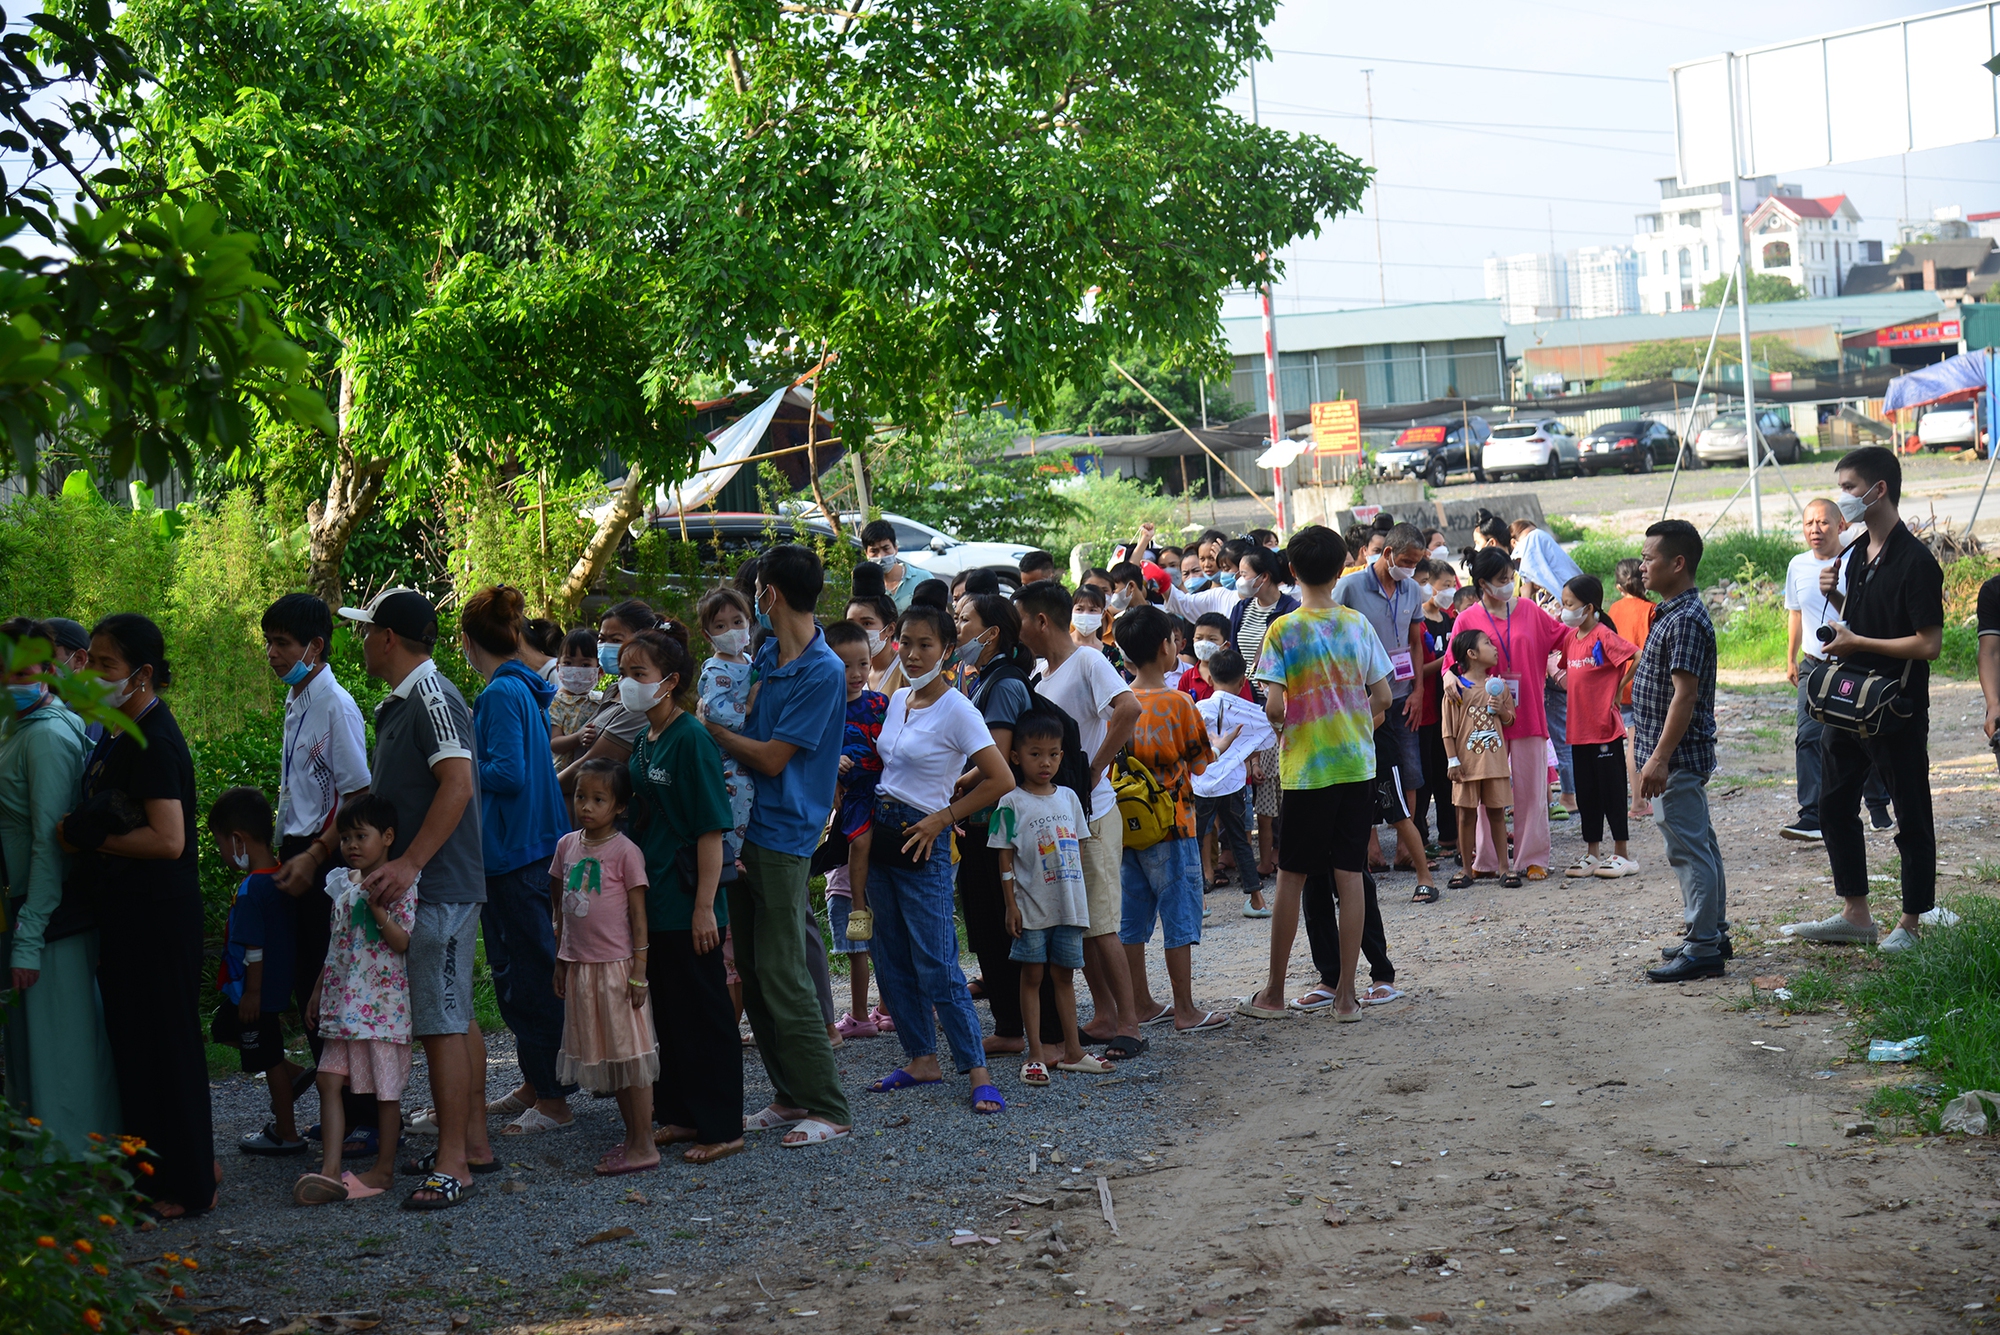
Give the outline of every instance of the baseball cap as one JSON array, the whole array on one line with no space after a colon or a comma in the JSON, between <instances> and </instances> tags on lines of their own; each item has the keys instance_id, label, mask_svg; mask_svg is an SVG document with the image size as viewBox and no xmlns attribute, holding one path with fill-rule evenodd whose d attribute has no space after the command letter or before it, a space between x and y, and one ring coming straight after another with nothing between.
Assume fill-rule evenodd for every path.
<instances>
[{"instance_id":1,"label":"baseball cap","mask_svg":"<svg viewBox=\"0 0 2000 1335\"><path fill-rule=\"evenodd\" d=\"M437 637L437 612L428 598L415 590L397 587L382 590L362 608L342 607L338 612L342 618L365 625L378 626L393 630L399 635L427 646L434 643Z\"/></svg>"},{"instance_id":2,"label":"baseball cap","mask_svg":"<svg viewBox=\"0 0 2000 1335\"><path fill-rule=\"evenodd\" d=\"M89 649L90 637L85 627L75 620L65 618L54 617L46 619L46 624L55 631L56 648L71 652Z\"/></svg>"}]
</instances>

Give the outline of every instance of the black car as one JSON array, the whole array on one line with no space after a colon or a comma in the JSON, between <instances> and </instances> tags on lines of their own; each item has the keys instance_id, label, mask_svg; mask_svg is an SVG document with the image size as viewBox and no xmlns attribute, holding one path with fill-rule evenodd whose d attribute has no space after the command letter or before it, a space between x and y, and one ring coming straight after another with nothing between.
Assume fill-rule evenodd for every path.
<instances>
[{"instance_id":1,"label":"black car","mask_svg":"<svg viewBox=\"0 0 2000 1335\"><path fill-rule=\"evenodd\" d=\"M750 512L703 511L686 516L671 515L649 519L646 526L677 541L684 538L696 548L696 561L703 581L729 577L743 561L775 543L808 540L828 541L836 537L833 528L820 518L801 519ZM618 574L629 589L640 590L640 596L662 587L680 588L688 583L682 570L650 572L650 577L639 572L637 546L629 534L622 538L617 558ZM839 537L858 551L860 544L854 534L842 530Z\"/></svg>"},{"instance_id":2,"label":"black car","mask_svg":"<svg viewBox=\"0 0 2000 1335\"><path fill-rule=\"evenodd\" d=\"M1491 431L1484 419L1472 416L1416 424L1401 432L1392 446L1376 455L1377 472L1384 478L1419 477L1436 487L1443 487L1451 472L1470 472L1476 481L1486 481L1481 465L1481 450Z\"/></svg>"},{"instance_id":3,"label":"black car","mask_svg":"<svg viewBox=\"0 0 2000 1335\"><path fill-rule=\"evenodd\" d=\"M1672 467L1681 448L1677 433L1661 423L1644 418L1607 424L1588 433L1579 443L1580 467L1585 474L1594 474L1614 469L1629 473L1650 472L1655 466Z\"/></svg>"}]
</instances>

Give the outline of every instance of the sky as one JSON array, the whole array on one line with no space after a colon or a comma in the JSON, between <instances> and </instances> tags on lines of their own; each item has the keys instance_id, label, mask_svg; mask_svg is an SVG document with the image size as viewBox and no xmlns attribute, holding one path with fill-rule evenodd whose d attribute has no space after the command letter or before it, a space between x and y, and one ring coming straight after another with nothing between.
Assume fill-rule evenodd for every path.
<instances>
[{"instance_id":1,"label":"sky","mask_svg":"<svg viewBox=\"0 0 2000 1335\"><path fill-rule=\"evenodd\" d=\"M1458 0L1380 7L1315 0L1288 0L1264 34L1272 55L1255 69L1262 123L1328 138L1378 171L1379 190L1370 190L1359 209L1279 253L1287 268L1272 294L1279 314L1382 304L1469 299L1482 297L1486 256L1632 243L1633 215L1658 209L1658 178L1674 174L1671 103L1666 78L1670 64L1942 9L1945 2L1898 4L1867 0L1682 1L1672 6L1517 0L1503 6ZM1934 206L1959 205L1968 213L2000 210L2000 139L1907 155L1907 217L1930 218ZM1811 196L1847 193L1862 217L1861 234L1891 247L1906 206L1903 157L1781 175ZM1226 296L1224 317L1256 314L1253 294ZM1225 103L1247 117L1251 100L1247 79ZM1373 152L1366 114L1370 81L1375 118Z\"/></svg>"}]
</instances>

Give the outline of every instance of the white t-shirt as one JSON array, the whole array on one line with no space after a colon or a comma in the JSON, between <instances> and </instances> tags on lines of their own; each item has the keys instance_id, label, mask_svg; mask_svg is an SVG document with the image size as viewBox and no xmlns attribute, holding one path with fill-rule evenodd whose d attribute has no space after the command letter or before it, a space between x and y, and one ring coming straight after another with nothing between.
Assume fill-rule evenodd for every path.
<instances>
[{"instance_id":1,"label":"white t-shirt","mask_svg":"<svg viewBox=\"0 0 2000 1335\"><path fill-rule=\"evenodd\" d=\"M1830 619L1839 619L1839 610L1831 605L1820 589L1820 577L1828 562L1807 551L1792 558L1787 568L1784 591L1784 605L1787 610L1801 612L1800 654L1823 658L1823 648L1816 637L1816 631ZM1838 577L1837 590L1844 593L1844 553L1829 560L1843 562Z\"/></svg>"},{"instance_id":2,"label":"white t-shirt","mask_svg":"<svg viewBox=\"0 0 2000 1335\"><path fill-rule=\"evenodd\" d=\"M1170 585L1166 597L1166 607L1172 613L1190 621L1197 621L1201 615L1213 613L1227 616L1240 598L1234 589L1215 585L1191 593Z\"/></svg>"},{"instance_id":3,"label":"white t-shirt","mask_svg":"<svg viewBox=\"0 0 2000 1335\"><path fill-rule=\"evenodd\" d=\"M1221 797L1239 792L1247 783L1245 763L1249 755L1277 746L1278 740L1261 705L1236 695L1217 692L1197 703L1197 710L1204 722L1211 745L1219 754L1202 773L1192 776L1193 792L1200 797ZM1221 743L1222 736L1240 725L1241 730L1226 748Z\"/></svg>"},{"instance_id":4,"label":"white t-shirt","mask_svg":"<svg viewBox=\"0 0 2000 1335\"><path fill-rule=\"evenodd\" d=\"M1095 757L1106 739L1113 700L1131 690L1102 652L1079 648L1052 673L1044 676L1036 686L1042 698L1062 709L1077 724L1086 765ZM1089 819L1095 821L1115 808L1116 798L1106 770L1092 791Z\"/></svg>"},{"instance_id":5,"label":"white t-shirt","mask_svg":"<svg viewBox=\"0 0 2000 1335\"><path fill-rule=\"evenodd\" d=\"M370 787L363 718L352 696L338 683L331 668L325 666L301 690L287 695L282 735L281 778L276 827L281 838L288 836L315 837L330 823L342 795Z\"/></svg>"},{"instance_id":6,"label":"white t-shirt","mask_svg":"<svg viewBox=\"0 0 2000 1335\"><path fill-rule=\"evenodd\" d=\"M884 765L878 784L879 791L927 814L949 807L957 780L966 770L971 756L994 745L991 732L978 711L963 694L949 689L928 707L909 708L911 692L907 686L893 693L876 747Z\"/></svg>"},{"instance_id":7,"label":"white t-shirt","mask_svg":"<svg viewBox=\"0 0 2000 1335\"><path fill-rule=\"evenodd\" d=\"M1038 796L1017 788L1001 797L989 826L988 847L1013 849L1014 893L1024 929L1037 930L1059 925L1089 926L1089 915L1079 842L1091 836L1074 792L1059 786L1048 796Z\"/></svg>"}]
</instances>

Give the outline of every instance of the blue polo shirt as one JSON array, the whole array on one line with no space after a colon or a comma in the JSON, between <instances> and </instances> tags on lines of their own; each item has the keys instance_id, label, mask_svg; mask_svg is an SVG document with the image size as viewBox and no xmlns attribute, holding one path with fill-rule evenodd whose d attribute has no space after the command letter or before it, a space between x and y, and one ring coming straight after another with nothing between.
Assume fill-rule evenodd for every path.
<instances>
[{"instance_id":1,"label":"blue polo shirt","mask_svg":"<svg viewBox=\"0 0 2000 1335\"><path fill-rule=\"evenodd\" d=\"M845 665L816 626L813 641L792 662L780 666L778 637L768 636L753 662L760 690L741 732L755 742L778 740L799 748L778 776L755 775L755 798L745 835L746 842L777 853L808 857L815 851L834 800L846 715Z\"/></svg>"},{"instance_id":2,"label":"blue polo shirt","mask_svg":"<svg viewBox=\"0 0 2000 1335\"><path fill-rule=\"evenodd\" d=\"M1366 566L1343 577L1335 584L1333 602L1362 614L1369 622L1389 655L1409 654L1409 626L1422 618L1423 594L1414 579L1397 582L1390 597L1383 594L1373 561ZM1392 699L1402 700L1414 686L1414 679L1395 680L1392 673Z\"/></svg>"}]
</instances>

